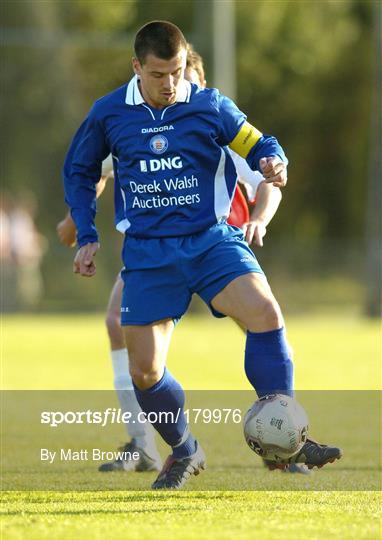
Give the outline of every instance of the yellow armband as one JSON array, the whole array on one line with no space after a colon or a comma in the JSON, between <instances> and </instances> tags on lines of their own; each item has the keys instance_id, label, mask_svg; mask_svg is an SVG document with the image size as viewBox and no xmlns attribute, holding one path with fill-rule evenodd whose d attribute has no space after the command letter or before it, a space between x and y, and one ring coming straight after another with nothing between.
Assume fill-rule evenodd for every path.
<instances>
[{"instance_id":1,"label":"yellow armband","mask_svg":"<svg viewBox=\"0 0 382 540\"><path fill-rule=\"evenodd\" d=\"M245 122L236 136L229 144L229 147L236 153L245 159L247 157L250 151L262 136L262 133L253 126L247 122Z\"/></svg>"}]
</instances>

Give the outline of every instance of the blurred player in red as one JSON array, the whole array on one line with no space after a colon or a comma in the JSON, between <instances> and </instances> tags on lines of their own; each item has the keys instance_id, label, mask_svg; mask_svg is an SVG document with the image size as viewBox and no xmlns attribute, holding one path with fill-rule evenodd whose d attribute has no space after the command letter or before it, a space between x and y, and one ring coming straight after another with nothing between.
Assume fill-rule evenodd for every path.
<instances>
[{"instance_id":1,"label":"blurred player in red","mask_svg":"<svg viewBox=\"0 0 382 540\"><path fill-rule=\"evenodd\" d=\"M262 246L267 226L276 212L281 200L281 190L272 184L265 183L262 176L259 172L251 170L244 159L230 151L237 170L239 181L246 191L246 198L238 185L234 194L228 223L242 229L248 243L254 242L256 246ZM132 413L132 419L136 418L140 409L133 390L132 382L129 372L129 364L128 355L120 323L120 310L123 285L122 278L118 275L112 290L107 308L106 323L110 342L111 354L114 376L114 386L117 392L122 411L128 411ZM161 460L154 441L154 431L149 423L142 423L135 421L125 425L130 440L121 448L128 453L138 452L140 457L138 461L127 461L119 459L115 461L102 464L98 469L103 472L119 470L132 471L152 471L161 469ZM202 87L206 87L202 58L189 46L187 58L186 79ZM73 221L69 214L57 225L57 233L62 244L74 247L76 239L76 229ZM101 180L97 185L97 197L101 195L107 180L113 176L113 163L110 155L103 163ZM247 199L253 205L251 216L248 207Z\"/></svg>"}]
</instances>

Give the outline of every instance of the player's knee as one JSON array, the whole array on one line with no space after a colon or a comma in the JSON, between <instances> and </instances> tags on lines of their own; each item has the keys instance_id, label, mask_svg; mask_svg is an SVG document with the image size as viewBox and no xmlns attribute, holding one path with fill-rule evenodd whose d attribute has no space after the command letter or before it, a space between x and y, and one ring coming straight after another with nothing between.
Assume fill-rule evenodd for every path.
<instances>
[{"instance_id":1,"label":"player's knee","mask_svg":"<svg viewBox=\"0 0 382 540\"><path fill-rule=\"evenodd\" d=\"M148 364L143 363L140 365L134 362L130 362L130 374L133 381L136 386L141 390L150 388L156 384L161 378L163 374L163 369L161 370L155 367Z\"/></svg>"},{"instance_id":2,"label":"player's knee","mask_svg":"<svg viewBox=\"0 0 382 540\"><path fill-rule=\"evenodd\" d=\"M280 307L274 298L270 297L264 297L261 301L256 303L253 307L253 314L252 323L254 326L253 331L263 331L263 329L271 330L279 328L283 326L283 319ZM258 329L258 323L261 327L261 330ZM249 329L252 330L250 326L249 325Z\"/></svg>"},{"instance_id":3,"label":"player's knee","mask_svg":"<svg viewBox=\"0 0 382 540\"><path fill-rule=\"evenodd\" d=\"M264 302L263 309L263 318L271 327L277 328L281 326L283 322L281 311L279 306L275 300L271 298L267 298Z\"/></svg>"}]
</instances>

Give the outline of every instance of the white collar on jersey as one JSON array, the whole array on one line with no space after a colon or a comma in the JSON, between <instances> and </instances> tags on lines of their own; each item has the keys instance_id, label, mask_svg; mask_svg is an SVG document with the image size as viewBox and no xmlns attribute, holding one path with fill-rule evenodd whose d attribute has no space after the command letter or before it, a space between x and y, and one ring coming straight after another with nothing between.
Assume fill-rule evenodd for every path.
<instances>
[{"instance_id":1,"label":"white collar on jersey","mask_svg":"<svg viewBox=\"0 0 382 540\"><path fill-rule=\"evenodd\" d=\"M137 75L135 75L128 84L127 89L125 101L126 105L140 105L146 102L145 101L140 92L138 83L139 79ZM180 84L178 89L177 94L176 102L189 102L191 94L191 85L188 81L184 79Z\"/></svg>"}]
</instances>

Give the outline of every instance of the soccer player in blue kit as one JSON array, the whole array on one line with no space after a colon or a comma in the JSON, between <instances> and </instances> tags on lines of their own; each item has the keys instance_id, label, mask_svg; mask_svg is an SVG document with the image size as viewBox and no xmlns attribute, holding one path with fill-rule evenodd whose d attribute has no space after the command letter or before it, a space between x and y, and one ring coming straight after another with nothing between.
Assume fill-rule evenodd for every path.
<instances>
[{"instance_id":1,"label":"soccer player in blue kit","mask_svg":"<svg viewBox=\"0 0 382 540\"><path fill-rule=\"evenodd\" d=\"M161 459L157 450L150 422L141 423L138 419L141 410L135 396L128 366L128 354L120 321L120 310L123 287L123 281L119 273L111 292L107 309L106 321L110 344L110 350L114 379L114 384L122 411L131 413L131 418L125 427L130 440L118 449L130 454L134 452L139 454L139 460L124 459L119 457L115 460L101 464L99 470L103 472L120 471L134 471L138 472L160 470L162 466ZM281 189L265 183L261 174L250 169L245 159L230 152L238 173L238 180L245 188L248 199L252 204L256 203L250 216L247 201L237 184L231 203L230 213L227 219L227 223L243 229L248 244L254 241L258 246L262 246L267 226L276 211L281 199ZM188 43L185 78L201 87L206 87L206 82L202 57ZM76 228L69 212L57 225L57 231L60 241L69 247L76 245ZM114 179L113 160L110 154L102 163L102 176L96 186L97 198L101 196L108 180ZM305 465L292 464L288 467L287 471L307 474L308 470ZM273 462L268 466L273 469ZM242 328L245 335L247 329Z\"/></svg>"},{"instance_id":2,"label":"soccer player in blue kit","mask_svg":"<svg viewBox=\"0 0 382 540\"><path fill-rule=\"evenodd\" d=\"M85 277L92 277L96 271L94 257L99 248L98 237L94 222L96 208L95 185L100 177L102 160L111 152L118 174L116 190L116 220L125 237L122 254L124 287L121 309L121 318L130 359L130 370L137 399L144 412L171 415L174 422L153 422L154 427L173 450L152 487L156 489L178 489L193 474L198 474L205 466L205 455L199 443L190 432L184 414L184 390L164 366L175 321L185 313L193 293L198 293L216 317L231 316L247 328L245 370L248 379L260 397L273 393L293 394L293 368L286 340L282 314L256 258L244 240L242 231L225 223L236 184L236 173L227 146L246 159L251 168L261 171L266 181L280 187L286 186L286 156L275 137L264 135L246 121L246 117L231 100L214 89L202 89L184 80L187 44L179 28L167 21L154 21L139 29L135 39L134 77L130 82L97 101L74 137L64 165L65 194L77 231L78 250L74 260L74 271ZM341 457L340 449L323 445L309 439L292 461L320 467Z\"/></svg>"}]
</instances>

